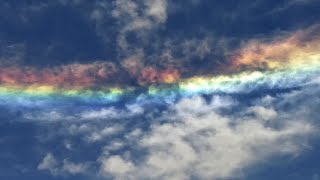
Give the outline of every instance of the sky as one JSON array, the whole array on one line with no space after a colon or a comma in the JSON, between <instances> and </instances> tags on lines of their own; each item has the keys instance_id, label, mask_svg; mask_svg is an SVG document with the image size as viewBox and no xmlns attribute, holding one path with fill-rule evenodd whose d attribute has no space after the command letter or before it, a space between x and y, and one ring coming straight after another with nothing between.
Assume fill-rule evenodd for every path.
<instances>
[{"instance_id":1,"label":"sky","mask_svg":"<svg viewBox=\"0 0 320 180\"><path fill-rule=\"evenodd\" d=\"M320 0L231 0L227 1L211 0L46 0L29 1L1 0L0 5L0 179L19 180L23 179L42 180L120 180L124 179L179 180L281 180L320 179L320 136L320 23Z\"/></svg>"}]
</instances>

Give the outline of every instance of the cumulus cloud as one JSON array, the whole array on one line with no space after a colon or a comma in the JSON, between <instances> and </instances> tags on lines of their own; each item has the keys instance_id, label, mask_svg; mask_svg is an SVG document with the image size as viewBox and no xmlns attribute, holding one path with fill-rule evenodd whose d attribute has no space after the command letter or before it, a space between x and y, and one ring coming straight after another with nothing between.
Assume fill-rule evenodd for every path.
<instances>
[{"instance_id":1,"label":"cumulus cloud","mask_svg":"<svg viewBox=\"0 0 320 180\"><path fill-rule=\"evenodd\" d=\"M213 102L208 104L201 96L183 100L173 106L170 114L164 115L168 122L163 124L154 124L150 132L144 133L141 140L137 140L138 146L148 152L141 162L134 163L134 159L124 159L120 156L103 157L101 169L106 174L112 175L116 178L124 178L139 179L143 178L156 179L188 179L195 177L202 179L207 179L228 178L238 176L241 171L255 164L277 155L296 155L303 151L305 145L303 139L314 133L315 128L311 123L302 121L293 117L289 121L281 118L277 111L260 106L249 107L247 111L255 113L255 116L246 115L240 116L226 116L219 113L218 109L227 106L233 106L229 99L224 99L215 95ZM264 120L273 118L279 126L275 126L271 125ZM226 104L222 105L224 101Z\"/></svg>"},{"instance_id":2,"label":"cumulus cloud","mask_svg":"<svg viewBox=\"0 0 320 180\"><path fill-rule=\"evenodd\" d=\"M243 168L249 164L262 159L270 153L275 153L286 152L291 153L297 151L294 142L290 142L293 136L301 134L309 133L312 128L308 125L300 129L299 125L291 127L291 125L280 130L272 130L261 122L257 120L252 120L244 121L238 119L239 122L232 126L230 125L234 120L222 117L212 112L203 113L202 117L198 115L177 109L179 117L184 118L180 124L167 124L156 127L150 137L146 137L142 144L150 148L151 154L146 162L146 168L149 164L159 174L155 177L179 177L184 176L189 177L193 175L203 178L209 179L213 178L230 177L237 170ZM294 147L284 145L282 146L277 146L281 138L285 139ZM268 151L255 154L254 149L259 149L264 147L269 147ZM207 108L203 103L201 110ZM176 161L180 161L177 165L172 166Z\"/></svg>"},{"instance_id":3,"label":"cumulus cloud","mask_svg":"<svg viewBox=\"0 0 320 180\"><path fill-rule=\"evenodd\" d=\"M158 107L133 101L121 107L114 106L88 109L77 114L78 120L66 121L61 121L60 129L52 132L55 136L61 136L69 139L61 144L68 151L79 151L78 147L84 147L93 146L99 149L101 153L95 156L95 165L99 169L90 169L86 162L75 163L70 161L71 157L67 157L60 161L49 152L38 165L38 170L46 170L55 175L67 174L71 175L87 171L95 174L99 173L107 178L111 177L118 179L188 179L196 178L203 179L235 178L245 177L252 167L261 163L269 162L272 158L286 156L297 158L311 148L309 142L318 132L318 121L317 107L319 107L319 99L315 98L319 92L317 77L307 82L303 82L304 87L297 89L292 89L277 93L266 93L244 100L249 94L239 92L241 95L195 95L165 104L166 108L162 109ZM72 144L71 149L65 144ZM77 141L72 140L77 137Z\"/></svg>"}]
</instances>

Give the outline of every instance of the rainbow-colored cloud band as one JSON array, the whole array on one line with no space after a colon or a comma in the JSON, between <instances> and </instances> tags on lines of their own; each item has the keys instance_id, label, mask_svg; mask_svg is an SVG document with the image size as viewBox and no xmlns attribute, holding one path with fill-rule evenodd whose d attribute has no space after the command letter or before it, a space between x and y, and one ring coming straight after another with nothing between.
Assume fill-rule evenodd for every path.
<instances>
[{"instance_id":1,"label":"rainbow-colored cloud band","mask_svg":"<svg viewBox=\"0 0 320 180\"><path fill-rule=\"evenodd\" d=\"M281 70L277 71L269 71L261 72L257 71L249 72L244 72L233 75L209 77L196 77L179 81L178 83L172 85L160 86L151 86L147 88L129 88L125 89L115 88L109 88L97 90L81 89L60 89L53 86L25 86L21 87L5 86L0 87L0 99L2 100L6 99L9 104L8 100L15 101L14 103L26 103L23 101L27 101L38 100L50 98L52 100L59 100L59 98L77 98L84 101L97 102L105 104L112 103L127 97L133 97L140 101L152 98L168 99L173 98L190 96L200 94L223 93L244 93L263 88L269 89L278 88L291 88L303 85L307 82L320 76L320 65L313 65L302 68Z\"/></svg>"},{"instance_id":2,"label":"rainbow-colored cloud band","mask_svg":"<svg viewBox=\"0 0 320 180\"><path fill-rule=\"evenodd\" d=\"M112 75L111 70L115 68L112 65L99 62L88 65L73 65L62 71L64 74L55 79L53 76L56 69L47 71L53 73L49 75L48 81L35 77L34 69L30 70L23 81L19 80L23 75L21 70L15 68L11 71L7 68L1 73L0 100L4 103L23 104L32 103L33 100L38 100L38 103L45 99L57 100L65 98L77 98L86 101L92 102L109 103L116 102L127 97L132 97L139 101L143 101L150 98L167 99L200 94L249 92L261 88L290 88L300 86L311 80L320 77L320 38L313 38L305 42L306 32L297 32L287 38L273 41L268 43L257 41L250 41L244 48L240 49L232 59L231 64L229 69L235 73L223 75L207 76L199 76L183 79L178 79L179 75L177 71L173 70L167 71L160 77L163 77L163 83L154 85L138 87L101 85L95 87L94 84ZM71 76L76 78L71 80L78 81L63 87ZM94 76L84 76L89 70L95 72ZM149 71L156 74L156 70L148 68ZM92 78L97 76L97 80ZM27 78L31 78L30 82Z\"/></svg>"}]
</instances>

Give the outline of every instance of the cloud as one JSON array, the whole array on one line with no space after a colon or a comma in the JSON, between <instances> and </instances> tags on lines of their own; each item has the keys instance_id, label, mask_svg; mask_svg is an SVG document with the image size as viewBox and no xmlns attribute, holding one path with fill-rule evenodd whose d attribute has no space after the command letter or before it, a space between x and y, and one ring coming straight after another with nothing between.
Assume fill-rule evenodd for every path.
<instances>
[{"instance_id":1,"label":"cloud","mask_svg":"<svg viewBox=\"0 0 320 180\"><path fill-rule=\"evenodd\" d=\"M167 5L167 1L165 0L148 0L150 1L145 1L145 5L147 6L146 13L149 16L154 17L156 18L158 22L163 23L166 21L167 17L167 11L166 13Z\"/></svg>"},{"instance_id":2,"label":"cloud","mask_svg":"<svg viewBox=\"0 0 320 180\"><path fill-rule=\"evenodd\" d=\"M1 67L0 77L0 81L2 84L13 85L33 85L37 84L48 85L52 85L65 87L76 86L84 86L86 87L94 85L99 82L108 80L110 81L111 76L115 74L117 70L116 66L110 62L96 62L91 64L81 64L75 63L66 65L58 66L51 68L40 68L24 66L22 67L16 65L5 67Z\"/></svg>"},{"instance_id":3,"label":"cloud","mask_svg":"<svg viewBox=\"0 0 320 180\"><path fill-rule=\"evenodd\" d=\"M254 106L249 108L249 112L253 112L257 117L262 119L267 120L273 119L277 117L277 112L273 109L271 108L269 109L262 106Z\"/></svg>"},{"instance_id":4,"label":"cloud","mask_svg":"<svg viewBox=\"0 0 320 180\"><path fill-rule=\"evenodd\" d=\"M44 157L42 161L38 166L38 170L49 170L53 175L57 174L58 170L58 168L57 170L58 162L55 158L51 153L47 153L45 157Z\"/></svg>"},{"instance_id":5,"label":"cloud","mask_svg":"<svg viewBox=\"0 0 320 180\"><path fill-rule=\"evenodd\" d=\"M112 106L108 108L102 108L97 110L93 109L89 110L86 110L80 113L79 118L79 119L84 120L90 120L109 119L107 120L116 119L122 119L132 117L143 114L144 112L144 108L137 104L127 104L125 108L121 109L113 107Z\"/></svg>"},{"instance_id":6,"label":"cloud","mask_svg":"<svg viewBox=\"0 0 320 180\"><path fill-rule=\"evenodd\" d=\"M125 160L122 157L118 156L112 156L107 159L102 160L102 165L101 169L103 173L109 173L116 176L120 177L123 176L125 177L126 173L127 173L133 170L134 169L134 165L132 163Z\"/></svg>"},{"instance_id":7,"label":"cloud","mask_svg":"<svg viewBox=\"0 0 320 180\"><path fill-rule=\"evenodd\" d=\"M44 107L47 103L42 103L44 104L37 105L43 107L38 110L30 111L22 113L25 120L34 121L51 122L68 121L72 122L91 121L109 120L120 119L124 119L141 115L144 113L144 108L137 104L128 104L123 108L116 108L112 106L106 107L102 107L94 108L91 106L84 108L80 108L78 109L71 106L61 108L59 107L52 107L49 103L48 107Z\"/></svg>"},{"instance_id":8,"label":"cloud","mask_svg":"<svg viewBox=\"0 0 320 180\"><path fill-rule=\"evenodd\" d=\"M62 119L66 121L71 120L69 121L77 119L76 118L75 116L68 113L68 114L63 113L61 110L52 110L48 112L42 111L37 111L27 112L23 115L25 120L34 121L51 122L57 121L61 121Z\"/></svg>"},{"instance_id":9,"label":"cloud","mask_svg":"<svg viewBox=\"0 0 320 180\"><path fill-rule=\"evenodd\" d=\"M117 141L113 141L108 145L107 145L104 147L105 151L104 153L108 153L108 151L115 151L120 149L124 147L125 144L122 142L118 140L119 141L115 140Z\"/></svg>"},{"instance_id":10,"label":"cloud","mask_svg":"<svg viewBox=\"0 0 320 180\"><path fill-rule=\"evenodd\" d=\"M94 132L92 132L92 134L87 137L88 141L90 142L94 142L99 141L109 136L111 136L119 133L124 130L124 127L120 125L113 125L115 126L107 127L106 127L102 129L98 130Z\"/></svg>"},{"instance_id":11,"label":"cloud","mask_svg":"<svg viewBox=\"0 0 320 180\"><path fill-rule=\"evenodd\" d=\"M238 53L236 53L232 59L232 65L238 68L246 68L253 69L258 68L273 69L294 68L304 66L317 65L319 62L319 56L320 56L318 51L319 47L319 25L315 25L303 30L299 30L292 33L287 37L282 36L274 39L270 42L264 42L262 38L262 40L251 40L246 43L244 47L240 49Z\"/></svg>"},{"instance_id":12,"label":"cloud","mask_svg":"<svg viewBox=\"0 0 320 180\"><path fill-rule=\"evenodd\" d=\"M98 110L88 110L81 113L81 118L84 119L89 120L104 119L108 119L119 118L119 114L120 116L122 113L115 109L111 107L112 108L105 108Z\"/></svg>"},{"instance_id":13,"label":"cloud","mask_svg":"<svg viewBox=\"0 0 320 180\"><path fill-rule=\"evenodd\" d=\"M117 18L124 23L124 29L121 31L129 31L143 29L148 29L158 25L158 24L163 23L165 22L167 17L166 8L167 4L166 0L145 0L140 3L135 1L127 0L116 0L115 3L115 8L112 12L113 17Z\"/></svg>"},{"instance_id":14,"label":"cloud","mask_svg":"<svg viewBox=\"0 0 320 180\"><path fill-rule=\"evenodd\" d=\"M138 51L137 43L131 41L129 36L133 35L137 38L140 43L144 44L150 43L150 38L151 32L154 32L160 25L165 23L167 18L167 0L144 0L140 1L130 0L116 0L111 3L106 2L102 2L96 3L94 7L91 11L90 16L96 25L96 30L99 36L102 36L105 41L108 42L110 38L109 32L115 34L116 47L121 51L117 52L122 55L129 56ZM110 27L109 23L105 23L112 17L117 23L116 23Z\"/></svg>"},{"instance_id":15,"label":"cloud","mask_svg":"<svg viewBox=\"0 0 320 180\"><path fill-rule=\"evenodd\" d=\"M156 179L188 179L195 177L202 179L210 179L238 177L246 168L275 156L284 155L298 155L305 149L305 138L311 135L315 132L315 127L309 122L292 117L288 120L283 119L281 113L269 108L256 105L248 108L247 112L254 112L256 116L244 115L220 115L219 109L232 106L229 98L224 99L223 97L215 96L213 101L209 104L201 97L197 97L182 100L173 106L169 114L164 114L162 118L166 119L168 123L153 124L150 132L145 132L140 138L138 146L148 152L141 161L135 163L134 159L124 159L120 156L102 157L101 168L104 173L112 175L116 178L120 178L139 179L143 178ZM269 124L264 120L273 118L277 126Z\"/></svg>"},{"instance_id":16,"label":"cloud","mask_svg":"<svg viewBox=\"0 0 320 180\"><path fill-rule=\"evenodd\" d=\"M88 167L88 165L87 164L77 163L79 164L68 161L70 160L65 159L63 161L63 165L62 170L71 174L75 174L84 173L87 171Z\"/></svg>"},{"instance_id":17,"label":"cloud","mask_svg":"<svg viewBox=\"0 0 320 180\"><path fill-rule=\"evenodd\" d=\"M72 162L67 159L65 159L61 162L54 157L52 153L47 153L46 155L40 163L37 168L39 170L46 170L50 171L51 174L55 176L67 175L69 174L73 175L78 174L82 174L86 173L86 172L89 167L88 163L76 163Z\"/></svg>"}]
</instances>

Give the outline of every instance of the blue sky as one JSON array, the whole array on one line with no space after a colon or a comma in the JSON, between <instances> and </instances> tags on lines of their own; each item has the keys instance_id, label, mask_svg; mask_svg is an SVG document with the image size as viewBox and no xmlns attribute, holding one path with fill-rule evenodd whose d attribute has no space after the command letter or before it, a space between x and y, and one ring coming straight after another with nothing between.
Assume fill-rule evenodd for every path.
<instances>
[{"instance_id":1,"label":"blue sky","mask_svg":"<svg viewBox=\"0 0 320 180\"><path fill-rule=\"evenodd\" d=\"M319 145L320 72L317 68L293 70L280 63L285 69L273 69L265 65L276 56L293 62L295 57L280 48L280 53L255 66L243 64L242 69L233 69L233 60L251 53L250 45L259 45L252 54L274 47L298 34L297 47L306 54L305 47L314 46L312 53L320 53L320 48L312 42L319 42L320 4L319 0L245 0L241 1L195 0L93 0L22 1L2 0L0 4L0 87L8 87L7 76L23 78L28 76L14 76L16 71L6 70L12 67L21 69L25 72L53 72L58 77L69 77L66 72L69 67L72 77L79 78L69 83L67 78L57 86L61 91L83 85L81 80L89 77L90 85L85 87L95 92L102 87L132 87L135 91L110 100L103 96L71 96L58 94L27 96L27 90L10 95L0 93L0 179L16 180L25 179L39 180L46 179L90 179L94 180L115 179L253 179L257 180L278 179L300 180L300 179L320 180ZM242 79L213 86L198 85L200 90L184 91L178 88L183 79L220 77L224 75L232 80L239 75ZM167 71L176 75L173 84L164 84ZM27 87L29 82L17 80L19 86ZM242 78L241 72L249 73L248 80ZM101 66L109 68L107 73L101 71ZM153 87L157 90L154 94L150 91ZM152 79L154 70L158 74ZM320 59L314 59L316 65Z\"/></svg>"}]
</instances>

